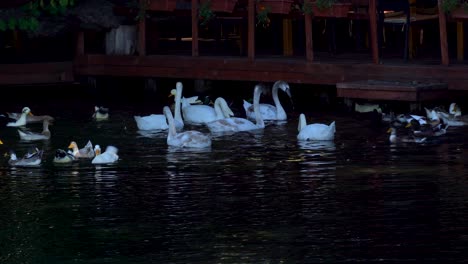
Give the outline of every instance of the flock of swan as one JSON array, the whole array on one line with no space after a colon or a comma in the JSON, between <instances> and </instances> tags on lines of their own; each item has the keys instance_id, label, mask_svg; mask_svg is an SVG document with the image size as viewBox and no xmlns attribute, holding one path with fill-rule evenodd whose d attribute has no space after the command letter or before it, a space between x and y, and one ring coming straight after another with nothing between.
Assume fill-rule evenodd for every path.
<instances>
[{"instance_id":1,"label":"flock of swan","mask_svg":"<svg viewBox=\"0 0 468 264\"><path fill-rule=\"evenodd\" d=\"M164 106L161 114L153 114L146 116L133 116L139 130L167 130L167 145L182 148L209 148L212 144L211 136L218 133L233 133L244 131L260 130L265 128L265 121L283 121L289 119L278 97L278 91L282 91L291 98L290 88L287 82L279 80L274 83L271 89L274 105L260 103L260 96L271 91L263 84L256 84L253 91L253 105L244 100L245 118L235 117L226 100L220 97L215 100L213 107L199 103L198 96L182 98L183 86L181 82L176 82L176 88L171 90L170 95L175 97L174 114L169 106ZM393 144L401 142L423 142L429 137L439 136L445 134L448 127L465 125L459 106L453 103L447 112L440 108L426 109L426 116L408 115L386 115L381 119L389 122L389 142ZM49 128L54 119L49 116L33 116L29 107L24 107L21 113L9 113L8 117L13 121L7 123L6 127L18 127L19 138L26 141L49 140L51 136ZM81 150L73 140L68 147L68 151L57 149L53 162L58 163L70 163L77 159L92 159L91 164L109 164L119 161L118 150L116 146L108 146L103 153L99 145L94 145L89 141ZM307 124L305 114L299 114L297 140L330 141L334 140L336 129L334 120L329 125L318 123ZM9 164L13 166L36 166L41 164L43 151L36 148L19 159L14 152L10 153ZM102 107L95 107L93 118L98 121L109 119L109 109ZM43 122L43 131L38 133L25 130L26 123ZM205 133L195 130L184 130L185 123L196 125L206 126L211 133ZM381 110L377 107L356 105L355 111L360 113ZM410 128L410 135L404 136L398 135L397 130L403 128Z\"/></svg>"},{"instance_id":2,"label":"flock of swan","mask_svg":"<svg viewBox=\"0 0 468 264\"><path fill-rule=\"evenodd\" d=\"M164 106L161 114L153 114L146 116L133 116L139 130L167 130L167 146L186 148L208 148L212 146L211 134L228 132L233 133L244 131L260 130L265 128L265 120L287 120L287 115L278 97L278 91L283 91L291 98L289 83L280 80L274 83L271 89L274 105L260 103L260 96L271 91L263 84L258 84L254 87L253 96L253 105L244 100L245 118L235 116L224 98L220 97L215 100L213 107L199 103L198 96L182 98L183 86L181 82L176 82L176 87L169 95L175 97L174 114L169 106ZM12 127L17 127L20 139L25 141L48 140L51 136L49 128L54 119L49 116L33 116L29 107L24 107L21 113L8 113L8 117L14 120L6 125ZM81 158L92 159L91 164L109 164L118 161L118 149L114 146L108 146L105 152L101 152L100 145L93 146L90 140L83 148L79 148L76 142L72 141L69 145L67 150L57 149L53 162L58 163L69 163ZM321 124L306 124L306 118L302 113L299 120L299 129L298 140L333 140L335 132L335 121L329 125ZM36 166L41 164L43 151L36 148L30 151L20 159L14 152L10 152L9 164L13 166ZM101 107L95 107L93 118L98 121L109 119L109 109ZM39 133L25 130L26 123L43 122L43 131ZM204 133L194 130L184 130L184 123L195 125L206 126L211 133Z\"/></svg>"}]
</instances>

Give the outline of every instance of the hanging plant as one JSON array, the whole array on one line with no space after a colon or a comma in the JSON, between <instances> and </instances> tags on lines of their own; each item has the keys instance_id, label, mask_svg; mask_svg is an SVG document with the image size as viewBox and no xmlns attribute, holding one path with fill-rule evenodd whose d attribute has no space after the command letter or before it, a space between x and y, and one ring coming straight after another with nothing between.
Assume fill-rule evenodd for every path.
<instances>
[{"instance_id":1,"label":"hanging plant","mask_svg":"<svg viewBox=\"0 0 468 264\"><path fill-rule=\"evenodd\" d=\"M271 7L261 4L260 5L259 10L257 13L256 18L257 16L257 21L256 26L260 25L264 27L262 28L266 28L270 26L271 19L270 21L269 15L271 12Z\"/></svg>"},{"instance_id":2,"label":"hanging plant","mask_svg":"<svg viewBox=\"0 0 468 264\"><path fill-rule=\"evenodd\" d=\"M211 7L211 1L209 0L201 3L199 7L199 17L200 23L201 25L205 25L215 17L215 15L212 10Z\"/></svg>"}]
</instances>

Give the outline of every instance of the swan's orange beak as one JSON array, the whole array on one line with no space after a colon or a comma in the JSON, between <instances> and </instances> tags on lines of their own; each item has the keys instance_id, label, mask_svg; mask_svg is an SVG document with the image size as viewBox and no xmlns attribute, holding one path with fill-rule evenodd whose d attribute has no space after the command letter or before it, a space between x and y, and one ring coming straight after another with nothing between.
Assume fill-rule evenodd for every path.
<instances>
[{"instance_id":1,"label":"swan's orange beak","mask_svg":"<svg viewBox=\"0 0 468 264\"><path fill-rule=\"evenodd\" d=\"M70 149L74 147L76 145L72 143L67 147Z\"/></svg>"},{"instance_id":2,"label":"swan's orange beak","mask_svg":"<svg viewBox=\"0 0 468 264\"><path fill-rule=\"evenodd\" d=\"M31 111L30 113L29 111L28 115L30 116L34 116Z\"/></svg>"},{"instance_id":3,"label":"swan's orange beak","mask_svg":"<svg viewBox=\"0 0 468 264\"><path fill-rule=\"evenodd\" d=\"M3 143L0 139L0 145L4 144Z\"/></svg>"}]
</instances>

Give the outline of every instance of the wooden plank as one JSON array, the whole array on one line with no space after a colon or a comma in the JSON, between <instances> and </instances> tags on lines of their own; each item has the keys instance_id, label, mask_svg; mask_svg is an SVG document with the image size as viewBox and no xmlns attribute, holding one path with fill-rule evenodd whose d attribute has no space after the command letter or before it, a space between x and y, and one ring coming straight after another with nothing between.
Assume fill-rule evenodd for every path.
<instances>
[{"instance_id":1,"label":"wooden plank","mask_svg":"<svg viewBox=\"0 0 468 264\"><path fill-rule=\"evenodd\" d=\"M247 50L249 60L252 61L255 59L255 0L248 0L248 41L248 52Z\"/></svg>"},{"instance_id":2,"label":"wooden plank","mask_svg":"<svg viewBox=\"0 0 468 264\"><path fill-rule=\"evenodd\" d=\"M146 16L145 14L139 19L138 28L138 48L137 46L139 56L146 56ZM139 2L144 2L142 1L141 1Z\"/></svg>"},{"instance_id":3,"label":"wooden plank","mask_svg":"<svg viewBox=\"0 0 468 264\"><path fill-rule=\"evenodd\" d=\"M463 21L458 21L457 24L457 60L459 61L463 61L464 59L464 28Z\"/></svg>"},{"instance_id":4,"label":"wooden plank","mask_svg":"<svg viewBox=\"0 0 468 264\"><path fill-rule=\"evenodd\" d=\"M66 83L74 82L73 62L59 62L57 63L44 63L22 64L0 64L0 85L34 84Z\"/></svg>"},{"instance_id":5,"label":"wooden plank","mask_svg":"<svg viewBox=\"0 0 468 264\"><path fill-rule=\"evenodd\" d=\"M199 24L198 17L198 0L191 0L191 7L192 27L192 56L196 57L199 56L199 52L198 33L198 28Z\"/></svg>"},{"instance_id":6,"label":"wooden plank","mask_svg":"<svg viewBox=\"0 0 468 264\"><path fill-rule=\"evenodd\" d=\"M312 62L314 60L313 47L312 27L312 18L311 14L305 14L305 29L306 49L306 59L308 62Z\"/></svg>"},{"instance_id":7,"label":"wooden plank","mask_svg":"<svg viewBox=\"0 0 468 264\"><path fill-rule=\"evenodd\" d=\"M447 40L447 34L446 17L445 12L438 12L439 14L439 27L440 37L441 57L441 61L442 65L449 65L448 47ZM442 6L443 4L443 0L438 0L438 8L439 10L443 10Z\"/></svg>"},{"instance_id":8,"label":"wooden plank","mask_svg":"<svg viewBox=\"0 0 468 264\"><path fill-rule=\"evenodd\" d=\"M378 42L377 21L377 11L376 0L369 0L369 13L370 33L370 40L371 44L372 56L374 64L379 64L379 59Z\"/></svg>"},{"instance_id":9,"label":"wooden plank","mask_svg":"<svg viewBox=\"0 0 468 264\"><path fill-rule=\"evenodd\" d=\"M292 22L290 18L283 18L282 23L283 21L283 55L286 56L291 56L293 55L292 30Z\"/></svg>"},{"instance_id":10,"label":"wooden plank","mask_svg":"<svg viewBox=\"0 0 468 264\"><path fill-rule=\"evenodd\" d=\"M76 45L75 56L82 55L86 54L85 53L85 47L84 32L82 31L78 31L76 37Z\"/></svg>"}]
</instances>

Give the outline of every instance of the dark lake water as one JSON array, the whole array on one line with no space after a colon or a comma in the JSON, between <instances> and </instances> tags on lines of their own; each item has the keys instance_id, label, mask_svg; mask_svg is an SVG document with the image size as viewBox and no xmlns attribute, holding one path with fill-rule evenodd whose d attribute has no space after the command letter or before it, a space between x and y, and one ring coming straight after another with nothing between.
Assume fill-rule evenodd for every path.
<instances>
[{"instance_id":1,"label":"dark lake water","mask_svg":"<svg viewBox=\"0 0 468 264\"><path fill-rule=\"evenodd\" d=\"M25 100L36 114L52 114L55 118L51 141L34 143L45 150L45 163L39 168L11 168L4 157L0 164L0 263L299 263L460 263L468 260L468 175L464 169L468 164L467 128L453 128L444 136L420 145L411 144L392 146L387 142L386 127L372 128L369 123L348 113L336 111L308 111L307 116L321 122L336 121L337 130L334 142L298 143L296 139L298 109L289 112L292 118L285 124L269 124L263 131L215 137L210 150L186 151L166 147L166 133L139 133L132 115L161 112L161 105L141 104L131 98L107 102L111 109L111 120L97 123L90 118L96 100L83 96L73 97L73 90L59 90L56 96L38 96ZM56 166L52 162L55 149L67 147L72 139L82 146L89 140L102 146L114 145L119 148L120 160L114 165L94 166L87 160L81 160L68 166ZM13 148L21 155L33 144L21 142L14 128L2 128L0 149L3 153ZM12 111L23 105L21 100L5 103L2 109ZM31 130L40 130L40 125L30 125ZM188 127L206 132L204 127Z\"/></svg>"}]
</instances>

